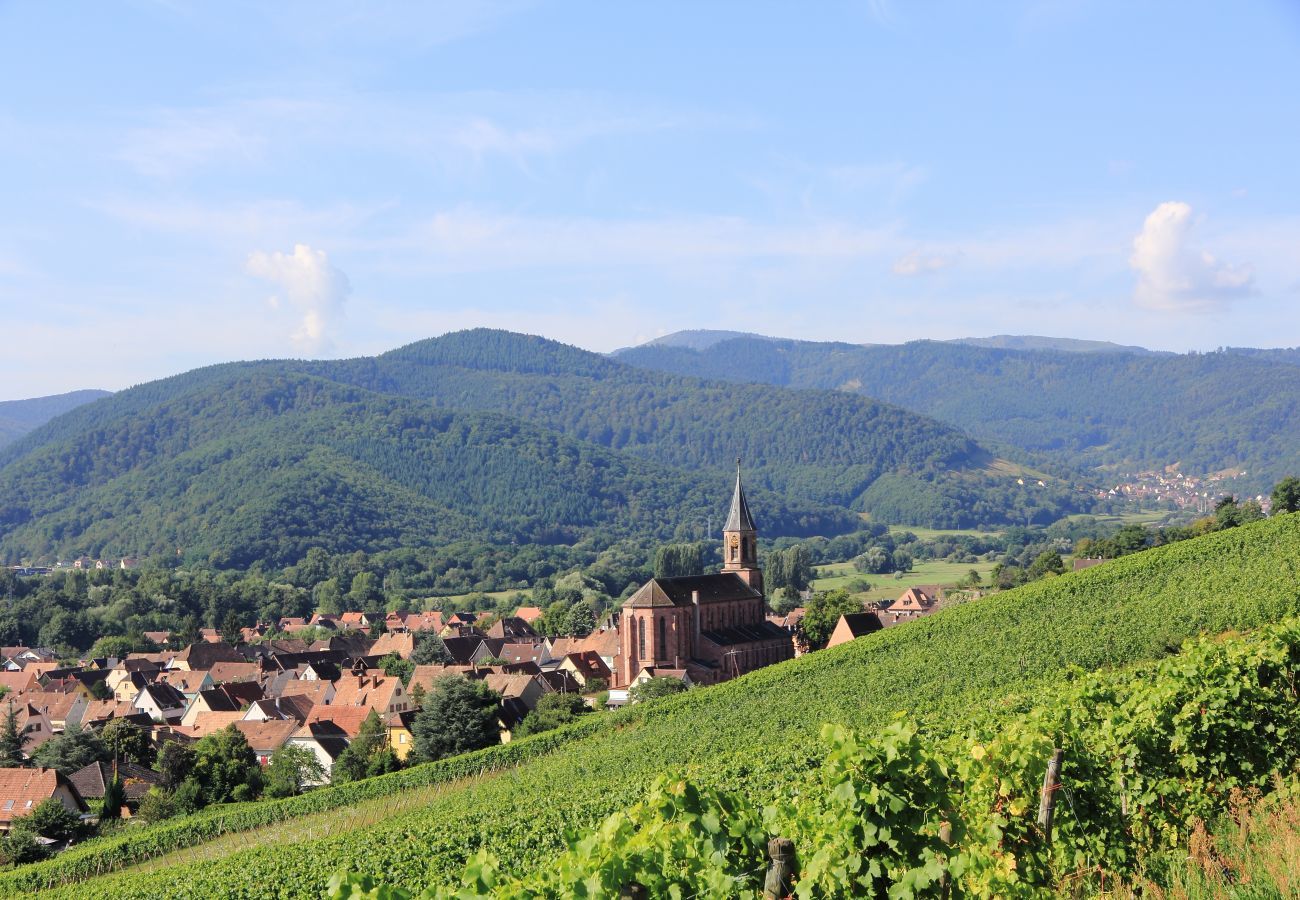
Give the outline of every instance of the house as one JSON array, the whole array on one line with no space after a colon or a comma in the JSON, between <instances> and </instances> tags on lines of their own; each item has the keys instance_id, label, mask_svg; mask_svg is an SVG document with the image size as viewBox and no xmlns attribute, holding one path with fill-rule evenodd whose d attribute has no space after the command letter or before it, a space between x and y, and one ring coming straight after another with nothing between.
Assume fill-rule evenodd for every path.
<instances>
[{"instance_id":1,"label":"house","mask_svg":"<svg viewBox=\"0 0 1300 900\"><path fill-rule=\"evenodd\" d=\"M260 764L264 765L268 764L272 755L287 743L290 738L301 728L300 723L296 720L277 720L255 721L242 720L235 723L236 727L243 733Z\"/></svg>"},{"instance_id":2,"label":"house","mask_svg":"<svg viewBox=\"0 0 1300 900\"><path fill-rule=\"evenodd\" d=\"M455 613L445 619L445 628L454 630L466 627L473 627L479 617L478 613L468 612Z\"/></svg>"},{"instance_id":3,"label":"house","mask_svg":"<svg viewBox=\"0 0 1300 900\"><path fill-rule=\"evenodd\" d=\"M331 706L327 707L315 706L311 711L303 725L308 725L318 722L332 722L344 733L349 740L356 737L362 724L374 709L367 706L351 706L347 707Z\"/></svg>"},{"instance_id":4,"label":"house","mask_svg":"<svg viewBox=\"0 0 1300 900\"><path fill-rule=\"evenodd\" d=\"M440 633L445 626L441 611L434 610L417 613L412 613L406 616L403 621L404 630L410 633L415 633L423 631L431 631L436 634Z\"/></svg>"},{"instance_id":5,"label":"house","mask_svg":"<svg viewBox=\"0 0 1300 900\"><path fill-rule=\"evenodd\" d=\"M483 679L487 687L500 695L503 700L520 700L529 712L536 707L538 702L547 691L538 677L520 674L490 674Z\"/></svg>"},{"instance_id":6,"label":"house","mask_svg":"<svg viewBox=\"0 0 1300 900\"><path fill-rule=\"evenodd\" d=\"M160 782L161 776L158 772L129 762L119 761L115 764L100 761L93 763L71 774L69 780L82 800L87 803L102 801L107 791L108 784L116 777L122 781L126 805L129 809L135 809L148 790Z\"/></svg>"},{"instance_id":7,"label":"house","mask_svg":"<svg viewBox=\"0 0 1300 900\"><path fill-rule=\"evenodd\" d=\"M399 760L405 761L414 749L413 734L411 730L411 726L417 711L413 710L408 710L398 714L388 725L388 744Z\"/></svg>"},{"instance_id":8,"label":"house","mask_svg":"<svg viewBox=\"0 0 1300 900\"><path fill-rule=\"evenodd\" d=\"M214 685L233 683L256 682L261 678L263 671L261 663L249 661L241 662L223 662L216 662L209 671Z\"/></svg>"},{"instance_id":9,"label":"house","mask_svg":"<svg viewBox=\"0 0 1300 900\"><path fill-rule=\"evenodd\" d=\"M170 642L171 633L168 631L144 631L143 636L156 645L162 647L167 646Z\"/></svg>"},{"instance_id":10,"label":"house","mask_svg":"<svg viewBox=\"0 0 1300 900\"><path fill-rule=\"evenodd\" d=\"M541 672L539 677L548 691L558 693L581 693L583 689L582 685L576 678L571 670L556 669Z\"/></svg>"},{"instance_id":11,"label":"house","mask_svg":"<svg viewBox=\"0 0 1300 900\"><path fill-rule=\"evenodd\" d=\"M133 658L129 657L118 662L109 672L105 681L105 686L118 697L118 687L124 683L131 684L133 674L142 673L144 677L135 685L135 691L128 697L118 699L132 699L136 691L146 683L151 682L161 670L160 664L150 659Z\"/></svg>"},{"instance_id":12,"label":"house","mask_svg":"<svg viewBox=\"0 0 1300 900\"><path fill-rule=\"evenodd\" d=\"M140 712L147 713L154 722L179 723L188 705L188 699L175 688L166 684L148 684L142 688L132 702L134 707Z\"/></svg>"},{"instance_id":13,"label":"house","mask_svg":"<svg viewBox=\"0 0 1300 900\"><path fill-rule=\"evenodd\" d=\"M39 683L34 673L20 670L14 671L0 671L0 687L13 694L20 694L30 690L38 689Z\"/></svg>"},{"instance_id":14,"label":"house","mask_svg":"<svg viewBox=\"0 0 1300 900\"><path fill-rule=\"evenodd\" d=\"M85 696L79 692L29 691L21 696L19 700L42 712L55 732L66 730L71 725L75 727L81 722L82 716L89 702Z\"/></svg>"},{"instance_id":15,"label":"house","mask_svg":"<svg viewBox=\"0 0 1300 900\"><path fill-rule=\"evenodd\" d=\"M1076 572L1084 570L1108 561L1106 558L1080 558L1074 560L1072 566L1072 571Z\"/></svg>"},{"instance_id":16,"label":"house","mask_svg":"<svg viewBox=\"0 0 1300 900\"><path fill-rule=\"evenodd\" d=\"M876 612L861 612L842 615L827 642L827 648L851 641L857 638L885 628Z\"/></svg>"},{"instance_id":17,"label":"house","mask_svg":"<svg viewBox=\"0 0 1300 900\"><path fill-rule=\"evenodd\" d=\"M503 659L508 663L515 664L529 662L541 665L551 661L551 656L545 642L520 642L504 644L499 652L499 658Z\"/></svg>"},{"instance_id":18,"label":"house","mask_svg":"<svg viewBox=\"0 0 1300 900\"><path fill-rule=\"evenodd\" d=\"M5 705L5 714L11 709L17 713L16 724L20 732L27 736L22 750L29 756L44 743L54 737L53 725L41 710L21 700L16 703L11 699Z\"/></svg>"},{"instance_id":19,"label":"house","mask_svg":"<svg viewBox=\"0 0 1300 900\"><path fill-rule=\"evenodd\" d=\"M119 560L119 569L128 571L136 569L139 567L139 562L138 558L132 557L124 557Z\"/></svg>"},{"instance_id":20,"label":"house","mask_svg":"<svg viewBox=\"0 0 1300 900\"><path fill-rule=\"evenodd\" d=\"M394 715L412 708L407 692L398 678L385 675L379 670L367 670L365 674L344 676L335 683L336 692L331 705L335 709L343 707L363 707L376 709L385 721L390 721Z\"/></svg>"},{"instance_id":21,"label":"house","mask_svg":"<svg viewBox=\"0 0 1300 900\"><path fill-rule=\"evenodd\" d=\"M171 733L175 735L192 741L196 741L208 735L219 731L231 725L242 721L244 713L240 711L210 711L197 714L189 724L177 724L171 727Z\"/></svg>"},{"instance_id":22,"label":"house","mask_svg":"<svg viewBox=\"0 0 1300 900\"><path fill-rule=\"evenodd\" d=\"M375 640L374 644L369 649L369 656L382 658L392 653L404 659L409 659L414 650L414 636L409 633L400 633L386 632Z\"/></svg>"},{"instance_id":23,"label":"house","mask_svg":"<svg viewBox=\"0 0 1300 900\"><path fill-rule=\"evenodd\" d=\"M578 651L594 651L611 671L616 671L616 662L619 652L619 634L616 628L610 627L604 627L596 630L582 640Z\"/></svg>"},{"instance_id":24,"label":"house","mask_svg":"<svg viewBox=\"0 0 1300 900\"><path fill-rule=\"evenodd\" d=\"M181 725L192 725L200 714L211 712L242 712L254 702L263 698L262 687L256 683L241 682L223 685L202 691L193 699L180 721Z\"/></svg>"},{"instance_id":25,"label":"house","mask_svg":"<svg viewBox=\"0 0 1300 900\"><path fill-rule=\"evenodd\" d=\"M888 605L883 609L882 623L887 625L924 616L937 609L936 597L938 592L932 594L928 592L921 586L915 586L906 590L899 598Z\"/></svg>"},{"instance_id":26,"label":"house","mask_svg":"<svg viewBox=\"0 0 1300 900\"><path fill-rule=\"evenodd\" d=\"M572 673L574 677L585 689L598 682L603 682L599 689L603 689L609 686L612 676L611 671L598 654L594 651L585 651L578 653L569 653L560 663L559 668ZM592 690L598 689L593 685Z\"/></svg>"},{"instance_id":27,"label":"house","mask_svg":"<svg viewBox=\"0 0 1300 900\"><path fill-rule=\"evenodd\" d=\"M301 631L311 627L304 617L281 617L278 621L276 625L277 630L288 634Z\"/></svg>"},{"instance_id":28,"label":"house","mask_svg":"<svg viewBox=\"0 0 1300 900\"><path fill-rule=\"evenodd\" d=\"M524 621L531 627L544 615L544 611L540 608L535 606L524 606L519 608L515 611L514 616Z\"/></svg>"},{"instance_id":29,"label":"house","mask_svg":"<svg viewBox=\"0 0 1300 900\"><path fill-rule=\"evenodd\" d=\"M541 639L536 631L522 618L508 616L500 619L489 627L486 633L488 637L513 642L529 642Z\"/></svg>"},{"instance_id":30,"label":"house","mask_svg":"<svg viewBox=\"0 0 1300 900\"><path fill-rule=\"evenodd\" d=\"M347 748L350 738L343 728L332 721L318 720L302 724L290 737L286 744L302 747L312 752L320 763L324 772L324 779L319 783L328 783L334 761Z\"/></svg>"},{"instance_id":31,"label":"house","mask_svg":"<svg viewBox=\"0 0 1300 900\"><path fill-rule=\"evenodd\" d=\"M467 665L471 663L476 653L480 648L482 640L477 638L457 637L444 637L443 642L453 661L458 664Z\"/></svg>"},{"instance_id":32,"label":"house","mask_svg":"<svg viewBox=\"0 0 1300 900\"><path fill-rule=\"evenodd\" d=\"M381 624L385 621L385 614L381 612L344 612L340 618L342 627L369 633L373 626Z\"/></svg>"},{"instance_id":33,"label":"house","mask_svg":"<svg viewBox=\"0 0 1300 900\"><path fill-rule=\"evenodd\" d=\"M170 670L159 673L154 683L168 685L183 694L187 701L193 701L202 691L210 689L215 686L209 670L190 671L186 670Z\"/></svg>"},{"instance_id":34,"label":"house","mask_svg":"<svg viewBox=\"0 0 1300 900\"><path fill-rule=\"evenodd\" d=\"M0 831L8 832L16 819L28 814L43 801L52 798L59 800L68 810L80 815L86 812L85 804L70 780L54 769L36 768L9 768L0 770Z\"/></svg>"},{"instance_id":35,"label":"house","mask_svg":"<svg viewBox=\"0 0 1300 900\"><path fill-rule=\"evenodd\" d=\"M335 682L342 676L339 665L330 661L315 661L304 666L299 673L299 679L307 681L322 681Z\"/></svg>"},{"instance_id":36,"label":"house","mask_svg":"<svg viewBox=\"0 0 1300 900\"><path fill-rule=\"evenodd\" d=\"M153 723L149 716L140 712L130 701L120 701L115 699L90 701L81 715L80 727L99 729L109 722L118 719L127 719L148 730Z\"/></svg>"},{"instance_id":37,"label":"house","mask_svg":"<svg viewBox=\"0 0 1300 900\"><path fill-rule=\"evenodd\" d=\"M160 670L155 669L126 673L126 678L119 680L113 691L113 698L119 701L132 702L145 686L153 683Z\"/></svg>"},{"instance_id":38,"label":"house","mask_svg":"<svg viewBox=\"0 0 1300 900\"><path fill-rule=\"evenodd\" d=\"M243 721L292 720L301 723L306 720L314 705L310 697L302 695L258 699L247 708Z\"/></svg>"},{"instance_id":39,"label":"house","mask_svg":"<svg viewBox=\"0 0 1300 900\"><path fill-rule=\"evenodd\" d=\"M302 696L311 700L314 706L327 706L332 702L336 694L335 685L331 681L299 679L285 683L281 689L279 696L283 698L294 696Z\"/></svg>"},{"instance_id":40,"label":"house","mask_svg":"<svg viewBox=\"0 0 1300 900\"><path fill-rule=\"evenodd\" d=\"M192 671L201 670L210 670L216 662L245 662L245 658L233 647L223 641L218 640L214 642L193 643L172 658L168 668Z\"/></svg>"},{"instance_id":41,"label":"house","mask_svg":"<svg viewBox=\"0 0 1300 900\"><path fill-rule=\"evenodd\" d=\"M654 678L671 678L682 681L688 689L696 683L690 678L689 670L682 668L660 667L645 667L631 682L629 688L646 682Z\"/></svg>"}]
</instances>

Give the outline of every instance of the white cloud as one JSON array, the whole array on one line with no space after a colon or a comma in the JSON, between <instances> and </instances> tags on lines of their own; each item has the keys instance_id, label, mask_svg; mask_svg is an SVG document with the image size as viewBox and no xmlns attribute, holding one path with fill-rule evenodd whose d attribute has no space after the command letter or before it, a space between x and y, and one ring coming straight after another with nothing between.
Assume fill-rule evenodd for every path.
<instances>
[{"instance_id":1,"label":"white cloud","mask_svg":"<svg viewBox=\"0 0 1300 900\"><path fill-rule=\"evenodd\" d=\"M1191 233L1194 226L1191 206L1181 202L1162 202L1146 219L1143 229L1134 239L1130 265L1139 277L1134 297L1138 304L1152 309L1174 311L1208 311L1216 309L1230 301L1254 293L1253 272L1249 266L1236 266L1220 261L1208 252L1191 245Z\"/></svg>"},{"instance_id":2,"label":"white cloud","mask_svg":"<svg viewBox=\"0 0 1300 900\"><path fill-rule=\"evenodd\" d=\"M323 352L333 346L328 330L342 314L351 286L345 274L330 263L326 253L303 244L296 244L291 254L258 251L250 254L245 268L249 273L279 286L284 295L269 298L272 309L283 309L286 305L299 317L298 326L289 337L298 351L311 354Z\"/></svg>"},{"instance_id":3,"label":"white cloud","mask_svg":"<svg viewBox=\"0 0 1300 900\"><path fill-rule=\"evenodd\" d=\"M906 277L934 273L950 266L954 261L952 257L935 254L926 254L919 250L913 250L894 261L892 268L892 272L897 275Z\"/></svg>"}]
</instances>

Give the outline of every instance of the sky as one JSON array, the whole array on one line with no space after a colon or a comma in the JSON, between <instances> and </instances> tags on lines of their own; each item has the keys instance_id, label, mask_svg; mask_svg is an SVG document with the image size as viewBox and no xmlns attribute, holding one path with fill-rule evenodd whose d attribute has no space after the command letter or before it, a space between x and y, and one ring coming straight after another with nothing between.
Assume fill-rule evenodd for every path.
<instances>
[{"instance_id":1,"label":"sky","mask_svg":"<svg viewBox=\"0 0 1300 900\"><path fill-rule=\"evenodd\" d=\"M1037 334L1113 341L1178 351L1300 343L1300 2L888 2L374 2L0 1L0 400L93 387L114 390L207 364L239 359L364 356L464 327L508 327L604 352L686 328L720 328L807 339L871 343L1003 334Z\"/></svg>"}]
</instances>

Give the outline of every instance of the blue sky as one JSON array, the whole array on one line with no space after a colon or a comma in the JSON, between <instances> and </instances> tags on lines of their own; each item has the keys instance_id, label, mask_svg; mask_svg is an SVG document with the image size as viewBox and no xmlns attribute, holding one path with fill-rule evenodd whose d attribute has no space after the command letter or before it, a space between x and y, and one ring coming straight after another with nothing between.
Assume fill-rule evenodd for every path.
<instances>
[{"instance_id":1,"label":"blue sky","mask_svg":"<svg viewBox=\"0 0 1300 900\"><path fill-rule=\"evenodd\" d=\"M0 2L0 308L7 337L0 359L0 400L86 387L118 388L212 362L244 358L364 355L455 329L483 325L529 331L604 352L683 328L732 328L801 338L875 342L1019 332L1103 339L1175 350L1300 344L1300 2L753 3L378 3Z\"/></svg>"}]
</instances>

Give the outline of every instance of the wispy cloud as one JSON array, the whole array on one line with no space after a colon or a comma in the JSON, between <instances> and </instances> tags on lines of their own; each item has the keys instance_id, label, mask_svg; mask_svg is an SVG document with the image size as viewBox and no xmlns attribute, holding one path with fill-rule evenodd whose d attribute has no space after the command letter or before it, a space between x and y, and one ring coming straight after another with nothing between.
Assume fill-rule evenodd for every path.
<instances>
[{"instance_id":1,"label":"wispy cloud","mask_svg":"<svg viewBox=\"0 0 1300 900\"><path fill-rule=\"evenodd\" d=\"M351 286L346 275L330 263L326 253L298 243L291 253L257 251L249 255L246 265L247 273L277 285L283 293L268 298L272 309L288 308L297 318L297 326L290 336L295 348L301 352L311 354L324 352L332 347L331 328L342 315Z\"/></svg>"},{"instance_id":2,"label":"wispy cloud","mask_svg":"<svg viewBox=\"0 0 1300 900\"><path fill-rule=\"evenodd\" d=\"M1236 299L1252 294L1255 290L1253 272L1249 266L1239 266L1220 261L1207 251L1194 246L1192 240L1194 225L1191 206L1182 202L1164 202L1147 216L1142 230L1134 239L1130 265L1138 277L1134 296L1138 304L1152 309L1175 311L1213 311Z\"/></svg>"},{"instance_id":3,"label":"wispy cloud","mask_svg":"<svg viewBox=\"0 0 1300 900\"><path fill-rule=\"evenodd\" d=\"M952 265L955 257L924 252L920 250L913 250L895 260L891 268L892 272L896 275L907 277L919 275L935 273Z\"/></svg>"}]
</instances>

